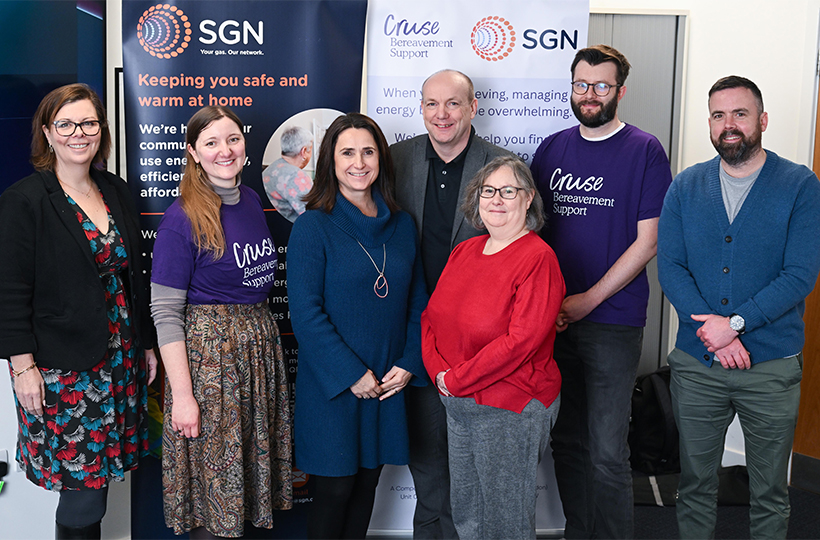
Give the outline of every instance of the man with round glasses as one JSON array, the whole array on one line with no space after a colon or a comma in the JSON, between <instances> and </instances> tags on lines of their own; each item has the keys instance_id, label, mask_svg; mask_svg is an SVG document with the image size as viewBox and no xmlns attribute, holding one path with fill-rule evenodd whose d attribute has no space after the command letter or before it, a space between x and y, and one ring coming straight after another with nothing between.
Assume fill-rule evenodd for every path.
<instances>
[{"instance_id":1,"label":"man with round glasses","mask_svg":"<svg viewBox=\"0 0 820 540\"><path fill-rule=\"evenodd\" d=\"M546 137L536 152L531 166L549 218L545 238L558 256L568 291L558 316L554 357L562 374L561 409L551 435L557 482L566 518L565 538L633 538L633 493L627 441L632 391L640 358L649 287L644 266L656 255L657 225L665 193L672 179L668 158L657 138L619 120L617 112L618 102L624 97L630 64L620 52L603 44L580 50L573 61L571 107L580 124Z\"/></svg>"}]
</instances>

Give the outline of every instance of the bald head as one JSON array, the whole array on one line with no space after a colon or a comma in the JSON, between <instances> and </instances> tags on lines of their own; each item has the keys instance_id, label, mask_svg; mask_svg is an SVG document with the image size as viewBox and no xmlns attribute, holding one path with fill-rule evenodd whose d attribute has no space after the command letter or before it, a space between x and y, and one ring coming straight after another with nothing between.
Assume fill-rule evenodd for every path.
<instances>
[{"instance_id":1,"label":"bald head","mask_svg":"<svg viewBox=\"0 0 820 540\"><path fill-rule=\"evenodd\" d=\"M472 80L465 74L459 71L451 69L444 69L434 73L427 78L422 85L422 100L425 96L425 89L430 81L439 84L445 84L456 90L462 90L461 95L467 103L471 103L475 99L474 94L474 86Z\"/></svg>"}]
</instances>

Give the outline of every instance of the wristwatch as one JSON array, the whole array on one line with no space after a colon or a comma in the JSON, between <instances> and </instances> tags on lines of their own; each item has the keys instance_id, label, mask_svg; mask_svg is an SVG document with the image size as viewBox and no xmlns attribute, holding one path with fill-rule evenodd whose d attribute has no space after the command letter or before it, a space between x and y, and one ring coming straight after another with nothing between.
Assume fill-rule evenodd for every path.
<instances>
[{"instance_id":1,"label":"wristwatch","mask_svg":"<svg viewBox=\"0 0 820 540\"><path fill-rule=\"evenodd\" d=\"M730 316L729 321L729 325L731 329L735 331L740 335L744 334L746 329L745 320L743 317L735 313Z\"/></svg>"}]
</instances>

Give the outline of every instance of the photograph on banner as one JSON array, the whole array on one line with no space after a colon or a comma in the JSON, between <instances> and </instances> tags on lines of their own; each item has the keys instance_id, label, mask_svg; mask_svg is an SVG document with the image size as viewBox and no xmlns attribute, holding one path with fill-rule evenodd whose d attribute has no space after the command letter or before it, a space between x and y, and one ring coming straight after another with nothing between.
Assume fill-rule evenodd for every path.
<instances>
[{"instance_id":1,"label":"photograph on banner","mask_svg":"<svg viewBox=\"0 0 820 540\"><path fill-rule=\"evenodd\" d=\"M502 3L486 1L448 1L421 0L412 4L399 0L370 0L368 8L368 57L367 102L368 114L378 122L391 144L425 132L420 104L422 83L431 74L442 69L455 69L468 75L474 81L477 110L473 125L481 138L517 154L529 163L540 142L549 134L577 124L570 105L571 84L570 66L577 51L587 45L589 6L588 0L512 0Z\"/></svg>"},{"instance_id":2,"label":"photograph on banner","mask_svg":"<svg viewBox=\"0 0 820 540\"><path fill-rule=\"evenodd\" d=\"M313 109L300 112L289 118L275 130L268 141L262 160L262 174L263 188L271 204L280 215L292 223L305 211L305 204L302 199L312 188L315 175L316 160L325 132L334 119L345 113L330 109Z\"/></svg>"}]
</instances>

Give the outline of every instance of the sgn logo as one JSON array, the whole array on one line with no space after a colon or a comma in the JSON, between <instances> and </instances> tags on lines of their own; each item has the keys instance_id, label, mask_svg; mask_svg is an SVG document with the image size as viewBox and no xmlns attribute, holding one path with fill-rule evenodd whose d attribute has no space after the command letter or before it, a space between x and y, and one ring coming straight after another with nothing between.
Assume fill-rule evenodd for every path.
<instances>
[{"instance_id":1,"label":"sgn logo","mask_svg":"<svg viewBox=\"0 0 820 540\"><path fill-rule=\"evenodd\" d=\"M209 45L216 43L218 41L227 45L236 45L241 41L243 45L247 45L252 37L257 44L262 45L264 42L264 28L263 21L259 21L255 29L249 21L240 22L233 20L226 20L220 23L213 20L206 19L201 22L199 26L199 31L205 35L198 38L201 43Z\"/></svg>"},{"instance_id":2,"label":"sgn logo","mask_svg":"<svg viewBox=\"0 0 820 540\"><path fill-rule=\"evenodd\" d=\"M516 42L516 34L511 22L499 16L489 16L478 21L471 31L471 44L474 51L479 57L488 61L497 61L505 59L512 51Z\"/></svg>"},{"instance_id":3,"label":"sgn logo","mask_svg":"<svg viewBox=\"0 0 820 540\"><path fill-rule=\"evenodd\" d=\"M158 4L147 9L140 18L137 25L137 36L140 44L146 52L158 58L169 59L181 55L190 44L192 31L189 19L180 8L167 4Z\"/></svg>"}]
</instances>

